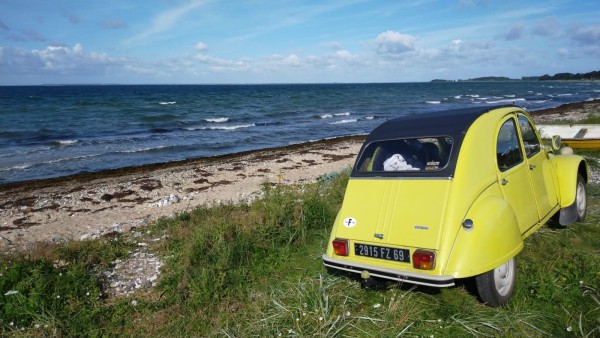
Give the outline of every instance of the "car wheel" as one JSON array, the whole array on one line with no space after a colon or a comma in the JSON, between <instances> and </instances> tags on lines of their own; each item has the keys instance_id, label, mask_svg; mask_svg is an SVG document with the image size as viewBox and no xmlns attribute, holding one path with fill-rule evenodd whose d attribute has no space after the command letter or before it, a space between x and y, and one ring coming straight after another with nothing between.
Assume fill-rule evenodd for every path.
<instances>
[{"instance_id":1,"label":"car wheel","mask_svg":"<svg viewBox=\"0 0 600 338\"><path fill-rule=\"evenodd\" d=\"M586 187L585 182L582 176L579 173L577 179L576 194L577 222L581 222L585 220L587 207L587 200Z\"/></svg>"},{"instance_id":2,"label":"car wheel","mask_svg":"<svg viewBox=\"0 0 600 338\"><path fill-rule=\"evenodd\" d=\"M492 270L475 277L478 292L481 299L487 306L496 307L506 304L513 294L516 282L516 258L514 257L507 262Z\"/></svg>"}]
</instances>

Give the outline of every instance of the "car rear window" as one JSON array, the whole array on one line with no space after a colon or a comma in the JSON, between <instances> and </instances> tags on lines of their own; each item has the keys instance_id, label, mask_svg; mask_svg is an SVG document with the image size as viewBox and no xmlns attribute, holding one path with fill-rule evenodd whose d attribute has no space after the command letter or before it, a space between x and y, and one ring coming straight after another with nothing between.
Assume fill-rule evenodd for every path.
<instances>
[{"instance_id":1,"label":"car rear window","mask_svg":"<svg viewBox=\"0 0 600 338\"><path fill-rule=\"evenodd\" d=\"M357 162L356 170L360 173L395 172L432 172L441 170L447 165L453 143L452 138L445 136L443 137L431 137L398 139L378 141L373 142L366 147Z\"/></svg>"}]
</instances>

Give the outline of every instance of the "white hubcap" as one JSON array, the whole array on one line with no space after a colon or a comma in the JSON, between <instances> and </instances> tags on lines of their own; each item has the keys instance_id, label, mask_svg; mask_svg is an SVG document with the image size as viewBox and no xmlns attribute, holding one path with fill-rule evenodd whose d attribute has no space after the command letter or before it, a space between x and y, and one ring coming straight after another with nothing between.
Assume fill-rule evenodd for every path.
<instances>
[{"instance_id":1,"label":"white hubcap","mask_svg":"<svg viewBox=\"0 0 600 338\"><path fill-rule=\"evenodd\" d=\"M494 269L494 280L496 289L498 293L502 296L506 296L509 292L511 288L514 278L513 274L514 270L514 263L513 258L506 263Z\"/></svg>"},{"instance_id":2,"label":"white hubcap","mask_svg":"<svg viewBox=\"0 0 600 338\"><path fill-rule=\"evenodd\" d=\"M585 185L581 182L580 181L577 186L576 198L577 208L577 212L580 217L585 213L586 207L586 206Z\"/></svg>"}]
</instances>

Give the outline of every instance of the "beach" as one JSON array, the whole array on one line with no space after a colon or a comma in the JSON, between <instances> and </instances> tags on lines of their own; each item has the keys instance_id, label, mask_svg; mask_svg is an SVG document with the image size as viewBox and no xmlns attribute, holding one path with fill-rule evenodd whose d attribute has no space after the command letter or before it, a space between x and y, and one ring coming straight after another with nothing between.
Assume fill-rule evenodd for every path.
<instances>
[{"instance_id":1,"label":"beach","mask_svg":"<svg viewBox=\"0 0 600 338\"><path fill-rule=\"evenodd\" d=\"M261 187L265 184L273 185L314 183L320 176L340 171L352 166L365 137L360 135L341 137L281 147L158 164L146 165L47 179L0 185L0 247L4 252L22 250L38 243L60 243L70 240L86 240L139 229L155 220L192 210L198 206L225 203L244 203L260 197ZM600 106L600 100L567 104L559 107L532 112L532 116L537 123L559 120L577 120Z\"/></svg>"}]
</instances>

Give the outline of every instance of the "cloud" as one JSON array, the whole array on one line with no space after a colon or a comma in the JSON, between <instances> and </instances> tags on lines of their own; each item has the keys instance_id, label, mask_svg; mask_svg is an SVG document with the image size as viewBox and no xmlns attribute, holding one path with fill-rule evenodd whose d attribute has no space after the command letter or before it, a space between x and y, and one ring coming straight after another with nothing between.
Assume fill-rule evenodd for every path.
<instances>
[{"instance_id":1,"label":"cloud","mask_svg":"<svg viewBox=\"0 0 600 338\"><path fill-rule=\"evenodd\" d=\"M81 20L80 19L77 15L74 14L66 11L65 10L62 14L64 18L66 18L70 23L75 24L79 24Z\"/></svg>"},{"instance_id":2,"label":"cloud","mask_svg":"<svg viewBox=\"0 0 600 338\"><path fill-rule=\"evenodd\" d=\"M23 32L28 39L34 41L38 41L42 42L46 41L46 38L39 33L35 31L31 30L25 30Z\"/></svg>"},{"instance_id":3,"label":"cloud","mask_svg":"<svg viewBox=\"0 0 600 338\"><path fill-rule=\"evenodd\" d=\"M559 29L559 23L556 17L547 17L536 21L536 22L532 32L535 35L546 37L555 35Z\"/></svg>"},{"instance_id":4,"label":"cloud","mask_svg":"<svg viewBox=\"0 0 600 338\"><path fill-rule=\"evenodd\" d=\"M515 24L507 31L503 34L500 37L507 41L511 41L518 40L522 38L526 27L524 24Z\"/></svg>"},{"instance_id":5,"label":"cloud","mask_svg":"<svg viewBox=\"0 0 600 338\"><path fill-rule=\"evenodd\" d=\"M162 12L153 19L151 27L144 31L126 40L125 43L128 44L138 42L146 39L151 36L161 33L168 30L176 24L183 17L197 8L203 5L205 1L199 0L195 0L184 5L168 10Z\"/></svg>"},{"instance_id":6,"label":"cloud","mask_svg":"<svg viewBox=\"0 0 600 338\"><path fill-rule=\"evenodd\" d=\"M105 21L101 23L101 27L105 29L124 29L128 27L128 23L121 20L111 20L109 21Z\"/></svg>"},{"instance_id":7,"label":"cloud","mask_svg":"<svg viewBox=\"0 0 600 338\"><path fill-rule=\"evenodd\" d=\"M319 45L325 48L336 50L340 50L342 49L342 45L338 42L324 42Z\"/></svg>"},{"instance_id":8,"label":"cloud","mask_svg":"<svg viewBox=\"0 0 600 338\"><path fill-rule=\"evenodd\" d=\"M234 60L230 60L219 58L209 56L205 54L197 54L194 58L195 60L200 62L209 66L211 70L215 70L220 71L227 70L244 69L249 67L248 63L241 60L236 61Z\"/></svg>"},{"instance_id":9,"label":"cloud","mask_svg":"<svg viewBox=\"0 0 600 338\"><path fill-rule=\"evenodd\" d=\"M595 45L596 46L600 45L600 25L594 25L596 26L583 27L579 27L573 28L569 31L571 38L576 44L584 46L591 46Z\"/></svg>"},{"instance_id":10,"label":"cloud","mask_svg":"<svg viewBox=\"0 0 600 338\"><path fill-rule=\"evenodd\" d=\"M416 38L410 35L403 34L393 31L389 30L385 32L378 35L374 41L374 43L376 46L377 53L387 55L399 54L414 50L414 46Z\"/></svg>"},{"instance_id":11,"label":"cloud","mask_svg":"<svg viewBox=\"0 0 600 338\"><path fill-rule=\"evenodd\" d=\"M208 45L205 43L201 41L200 41L195 45L194 49L198 51L206 51L208 49Z\"/></svg>"},{"instance_id":12,"label":"cloud","mask_svg":"<svg viewBox=\"0 0 600 338\"><path fill-rule=\"evenodd\" d=\"M92 76L108 76L112 77L116 74L121 75L126 72L133 73L132 69L141 68L132 60L112 58L106 54L85 51L82 45L77 42L73 47L50 45L43 49L26 50L21 48L4 47L0 59L0 77L7 81L10 76L17 81L22 78L31 76L37 78L48 76L55 82L59 83L69 81L70 77L75 77L90 81Z\"/></svg>"},{"instance_id":13,"label":"cloud","mask_svg":"<svg viewBox=\"0 0 600 338\"><path fill-rule=\"evenodd\" d=\"M5 31L9 31L10 29L11 28L2 21L0 21L0 29Z\"/></svg>"}]
</instances>

